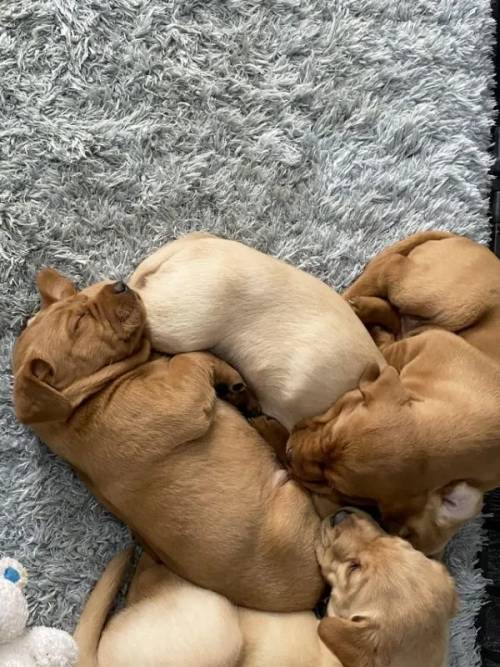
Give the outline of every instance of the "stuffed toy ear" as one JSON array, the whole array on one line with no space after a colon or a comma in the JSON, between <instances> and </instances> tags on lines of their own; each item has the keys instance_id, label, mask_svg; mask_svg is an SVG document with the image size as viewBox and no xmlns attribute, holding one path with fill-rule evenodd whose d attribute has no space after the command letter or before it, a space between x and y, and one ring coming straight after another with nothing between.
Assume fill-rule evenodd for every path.
<instances>
[{"instance_id":1,"label":"stuffed toy ear","mask_svg":"<svg viewBox=\"0 0 500 667\"><path fill-rule=\"evenodd\" d=\"M437 523L442 526L458 525L466 522L479 514L483 504L483 493L478 489L469 485L465 482L460 482L445 488L442 495L442 504L438 511L437 518Z\"/></svg>"},{"instance_id":2,"label":"stuffed toy ear","mask_svg":"<svg viewBox=\"0 0 500 667\"><path fill-rule=\"evenodd\" d=\"M42 304L42 309L47 307L60 300L73 296L77 293L77 289L71 280L61 274L53 268L48 267L40 270L37 275L36 280L37 286L40 293Z\"/></svg>"},{"instance_id":3,"label":"stuffed toy ear","mask_svg":"<svg viewBox=\"0 0 500 667\"><path fill-rule=\"evenodd\" d=\"M71 414L72 408L71 404L62 394L47 383L46 379L52 375L53 369L48 363L41 359L33 359L24 364L15 377L14 390L14 400L16 416L22 423L27 424L55 421L63 421Z\"/></svg>"},{"instance_id":4,"label":"stuffed toy ear","mask_svg":"<svg viewBox=\"0 0 500 667\"><path fill-rule=\"evenodd\" d=\"M5 580L22 589L26 583L28 578L26 569L15 559L6 557L0 560L0 578Z\"/></svg>"},{"instance_id":5,"label":"stuffed toy ear","mask_svg":"<svg viewBox=\"0 0 500 667\"><path fill-rule=\"evenodd\" d=\"M329 617L322 620L318 627L319 636L322 641L339 660L344 667L376 667L375 659L381 658L377 653L377 627L375 623L364 617L354 615L350 620L338 617Z\"/></svg>"}]
</instances>

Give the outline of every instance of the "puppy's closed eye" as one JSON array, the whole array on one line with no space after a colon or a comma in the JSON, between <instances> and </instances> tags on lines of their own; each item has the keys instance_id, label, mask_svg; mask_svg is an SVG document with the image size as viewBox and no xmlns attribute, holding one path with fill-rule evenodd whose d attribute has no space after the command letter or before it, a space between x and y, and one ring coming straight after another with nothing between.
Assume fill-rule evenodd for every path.
<instances>
[{"instance_id":1,"label":"puppy's closed eye","mask_svg":"<svg viewBox=\"0 0 500 667\"><path fill-rule=\"evenodd\" d=\"M72 323L72 332L76 334L78 332L80 325L87 314L87 312L82 312L75 317Z\"/></svg>"},{"instance_id":2,"label":"puppy's closed eye","mask_svg":"<svg viewBox=\"0 0 500 667\"><path fill-rule=\"evenodd\" d=\"M360 615L359 614L351 616L349 620L353 623L364 623L368 620L366 616Z\"/></svg>"},{"instance_id":3,"label":"puppy's closed eye","mask_svg":"<svg viewBox=\"0 0 500 667\"><path fill-rule=\"evenodd\" d=\"M347 574L350 575L357 571L358 571L362 568L361 563L358 559L352 559L348 561L347 566Z\"/></svg>"}]
</instances>

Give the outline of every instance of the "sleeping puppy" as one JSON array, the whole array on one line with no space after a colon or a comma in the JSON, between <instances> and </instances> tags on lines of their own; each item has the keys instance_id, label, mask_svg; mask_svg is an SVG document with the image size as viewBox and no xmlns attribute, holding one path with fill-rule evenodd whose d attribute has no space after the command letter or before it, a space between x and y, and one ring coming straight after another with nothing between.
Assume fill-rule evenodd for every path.
<instances>
[{"instance_id":1,"label":"sleeping puppy","mask_svg":"<svg viewBox=\"0 0 500 667\"><path fill-rule=\"evenodd\" d=\"M452 580L442 565L428 559L401 539L387 536L368 516L344 508L323 522L317 544L317 551L323 574L333 588L325 618L319 623L311 612L283 614L261 612L235 607L221 596L186 582L145 556L141 558L129 591L126 608L114 616L102 631L107 613L121 584L130 553L118 554L108 567L87 602L75 634L80 650L80 667L211 667L446 667L449 619L455 614L456 596Z\"/></svg>"},{"instance_id":2,"label":"sleeping puppy","mask_svg":"<svg viewBox=\"0 0 500 667\"><path fill-rule=\"evenodd\" d=\"M356 386L363 370L369 362L381 367L386 364L366 330L344 300L321 281L285 263L237 242L195 233L170 243L142 262L131 277L129 285L139 293L145 305L153 347L168 354L207 349L236 367L255 391L265 413L274 417L290 430L300 419L321 413L343 394Z\"/></svg>"},{"instance_id":3,"label":"sleeping puppy","mask_svg":"<svg viewBox=\"0 0 500 667\"><path fill-rule=\"evenodd\" d=\"M18 419L29 425L52 450L71 464L99 500L129 526L142 542L178 575L223 594L238 604L264 610L285 611L312 609L321 594L323 584L313 546L320 525L308 494L286 476L266 442L235 408L216 397L216 385L233 404L252 408L252 400L238 372L209 353L180 354L171 358L151 354L144 309L140 297L123 284L97 284L78 293L71 281L48 268L37 275L43 306L18 339L12 359L15 377L14 400Z\"/></svg>"},{"instance_id":4,"label":"sleeping puppy","mask_svg":"<svg viewBox=\"0 0 500 667\"><path fill-rule=\"evenodd\" d=\"M422 516L434 515L434 531L427 527L424 542L433 542L437 551L464 521L480 511L482 492L500 485L500 470L497 464L500 452L500 262L488 249L467 239L440 232L426 232L412 237L390 248L374 259L346 294L361 319L374 328L373 333L389 365L381 373L377 367L368 368L358 388L344 396L326 414L301 424L289 441L289 450L295 474L311 481L322 481L349 495L359 495L376 500L391 527L415 542L421 541Z\"/></svg>"}]
</instances>

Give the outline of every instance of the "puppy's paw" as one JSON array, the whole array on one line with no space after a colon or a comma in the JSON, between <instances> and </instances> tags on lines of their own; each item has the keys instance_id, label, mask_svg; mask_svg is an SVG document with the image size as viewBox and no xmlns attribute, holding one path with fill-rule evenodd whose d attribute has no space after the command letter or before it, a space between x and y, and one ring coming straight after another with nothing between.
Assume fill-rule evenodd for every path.
<instances>
[{"instance_id":1,"label":"puppy's paw","mask_svg":"<svg viewBox=\"0 0 500 667\"><path fill-rule=\"evenodd\" d=\"M362 312L362 308L359 303L359 298L361 297L352 297L346 299L347 302L355 314L356 314L359 318Z\"/></svg>"},{"instance_id":2,"label":"puppy's paw","mask_svg":"<svg viewBox=\"0 0 500 667\"><path fill-rule=\"evenodd\" d=\"M286 441L289 436L287 429L276 419L267 415L261 414L251 418L249 420L251 424L262 436L266 441L272 441L277 439Z\"/></svg>"},{"instance_id":3,"label":"puppy's paw","mask_svg":"<svg viewBox=\"0 0 500 667\"><path fill-rule=\"evenodd\" d=\"M235 407L247 418L253 418L261 415L261 409L257 399L253 393L244 382L240 381L232 384L218 383L214 386L218 397L226 401Z\"/></svg>"},{"instance_id":4,"label":"puppy's paw","mask_svg":"<svg viewBox=\"0 0 500 667\"><path fill-rule=\"evenodd\" d=\"M382 327L377 325L373 326L369 326L368 329L371 336L374 342L379 349L383 352L385 347L389 346L396 341L395 335L391 333Z\"/></svg>"}]
</instances>

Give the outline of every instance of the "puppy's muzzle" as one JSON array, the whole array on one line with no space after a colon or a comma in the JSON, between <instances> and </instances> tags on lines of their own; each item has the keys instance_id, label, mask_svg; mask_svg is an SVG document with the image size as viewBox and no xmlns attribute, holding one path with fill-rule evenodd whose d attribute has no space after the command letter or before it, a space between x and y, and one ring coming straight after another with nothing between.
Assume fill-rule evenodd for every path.
<instances>
[{"instance_id":1,"label":"puppy's muzzle","mask_svg":"<svg viewBox=\"0 0 500 667\"><path fill-rule=\"evenodd\" d=\"M343 508L338 511L330 517L330 526L334 527L338 526L350 517L353 513L353 511L349 509Z\"/></svg>"},{"instance_id":2,"label":"puppy's muzzle","mask_svg":"<svg viewBox=\"0 0 500 667\"><path fill-rule=\"evenodd\" d=\"M125 293L130 291L130 290L127 284L123 281L117 281L112 287L112 289L114 293L119 294Z\"/></svg>"}]
</instances>

